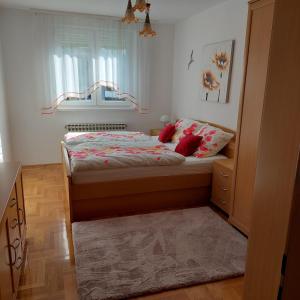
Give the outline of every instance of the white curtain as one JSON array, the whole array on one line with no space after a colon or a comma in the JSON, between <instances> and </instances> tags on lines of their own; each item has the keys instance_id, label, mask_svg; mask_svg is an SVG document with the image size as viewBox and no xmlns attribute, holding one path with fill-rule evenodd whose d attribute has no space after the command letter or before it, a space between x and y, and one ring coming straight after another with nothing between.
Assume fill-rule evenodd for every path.
<instances>
[{"instance_id":1,"label":"white curtain","mask_svg":"<svg viewBox=\"0 0 300 300\"><path fill-rule=\"evenodd\" d=\"M121 96L126 96L126 99L134 104L137 110L143 114L149 111L149 83L151 46L147 40L139 38L137 25L124 25L118 20L112 18L77 15L59 15L43 13L35 13L35 26L37 30L37 40L36 51L38 79L41 83L41 105L43 114L51 114L64 100L72 98L86 99L100 88L104 86L111 87Z\"/></svg>"}]
</instances>

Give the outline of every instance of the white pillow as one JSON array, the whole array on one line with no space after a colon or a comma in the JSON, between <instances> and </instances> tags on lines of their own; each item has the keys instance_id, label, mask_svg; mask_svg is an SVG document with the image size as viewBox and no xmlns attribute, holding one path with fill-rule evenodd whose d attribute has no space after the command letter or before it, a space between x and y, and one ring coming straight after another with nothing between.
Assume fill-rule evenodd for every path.
<instances>
[{"instance_id":1,"label":"white pillow","mask_svg":"<svg viewBox=\"0 0 300 300\"><path fill-rule=\"evenodd\" d=\"M204 125L199 131L195 133L195 135L199 135L203 137L203 138L200 145L198 149L193 155L194 156L200 158L212 156L216 155L219 152L227 145L234 136L234 134L230 133L228 133L218 128L214 127L210 125Z\"/></svg>"}]
</instances>

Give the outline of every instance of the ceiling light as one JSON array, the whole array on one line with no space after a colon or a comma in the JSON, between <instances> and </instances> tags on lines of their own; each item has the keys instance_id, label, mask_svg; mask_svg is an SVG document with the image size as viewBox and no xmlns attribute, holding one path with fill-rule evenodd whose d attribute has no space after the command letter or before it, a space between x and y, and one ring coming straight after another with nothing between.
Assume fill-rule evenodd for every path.
<instances>
[{"instance_id":1,"label":"ceiling light","mask_svg":"<svg viewBox=\"0 0 300 300\"><path fill-rule=\"evenodd\" d=\"M136 3L134 7L133 6L134 11L139 10L140 12L144 12L145 11L147 7L146 2L146 0L136 0Z\"/></svg>"},{"instance_id":2,"label":"ceiling light","mask_svg":"<svg viewBox=\"0 0 300 300\"><path fill-rule=\"evenodd\" d=\"M135 17L134 10L132 6L132 4L131 0L128 0L128 3L125 15L123 19L122 20L123 23L131 24L132 23L136 23L138 22L138 18Z\"/></svg>"},{"instance_id":3,"label":"ceiling light","mask_svg":"<svg viewBox=\"0 0 300 300\"><path fill-rule=\"evenodd\" d=\"M147 3L146 6L147 6L146 11L146 17L143 30L138 34L143 37L152 37L156 36L156 32L153 30L151 25L149 13L150 13L150 3Z\"/></svg>"}]
</instances>

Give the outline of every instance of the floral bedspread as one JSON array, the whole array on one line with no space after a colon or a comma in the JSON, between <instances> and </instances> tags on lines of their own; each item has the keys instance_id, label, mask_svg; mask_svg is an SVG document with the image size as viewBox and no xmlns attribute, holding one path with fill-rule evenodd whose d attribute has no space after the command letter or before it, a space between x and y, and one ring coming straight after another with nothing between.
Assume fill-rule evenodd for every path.
<instances>
[{"instance_id":1,"label":"floral bedspread","mask_svg":"<svg viewBox=\"0 0 300 300\"><path fill-rule=\"evenodd\" d=\"M72 172L76 172L96 170L133 167L154 166L164 166L181 164L185 159L183 156L171 150L163 144L153 141L154 140L143 142L142 141L136 142L121 142L118 144L114 144L110 142L106 143L102 141L101 143L93 142L82 143L74 146L67 146L68 153L70 158Z\"/></svg>"},{"instance_id":2,"label":"floral bedspread","mask_svg":"<svg viewBox=\"0 0 300 300\"><path fill-rule=\"evenodd\" d=\"M64 141L66 145L77 145L81 143L92 142L115 142L113 143L122 142L130 142L143 141L147 141L151 140L151 137L141 132L123 131L102 131L100 132L73 132L67 133L64 137Z\"/></svg>"}]
</instances>

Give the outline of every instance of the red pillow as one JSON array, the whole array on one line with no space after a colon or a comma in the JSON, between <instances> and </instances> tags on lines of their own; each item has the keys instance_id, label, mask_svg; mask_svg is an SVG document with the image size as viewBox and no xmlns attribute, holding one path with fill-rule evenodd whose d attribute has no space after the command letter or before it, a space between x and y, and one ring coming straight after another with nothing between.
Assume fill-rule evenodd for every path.
<instances>
[{"instance_id":1,"label":"red pillow","mask_svg":"<svg viewBox=\"0 0 300 300\"><path fill-rule=\"evenodd\" d=\"M163 143L166 143L171 141L174 134L175 134L176 130L176 129L175 125L171 124L167 124L161 131L159 137L159 141Z\"/></svg>"},{"instance_id":2,"label":"red pillow","mask_svg":"<svg viewBox=\"0 0 300 300\"><path fill-rule=\"evenodd\" d=\"M176 147L175 152L176 152L183 155L184 156L191 156L198 148L201 142L202 138L202 136L197 136L190 134L191 135L186 135L186 136L180 139L180 141Z\"/></svg>"}]
</instances>

